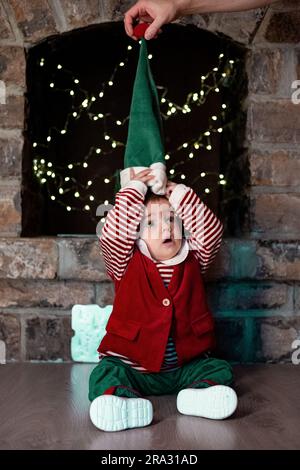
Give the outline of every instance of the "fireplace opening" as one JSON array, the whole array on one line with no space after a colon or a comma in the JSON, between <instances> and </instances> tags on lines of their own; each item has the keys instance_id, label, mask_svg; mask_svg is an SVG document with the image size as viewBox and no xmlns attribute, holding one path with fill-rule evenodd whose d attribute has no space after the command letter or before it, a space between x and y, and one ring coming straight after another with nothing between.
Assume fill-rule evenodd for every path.
<instances>
[{"instance_id":1,"label":"fireplace opening","mask_svg":"<svg viewBox=\"0 0 300 470\"><path fill-rule=\"evenodd\" d=\"M113 204L118 172L122 168L128 127L128 116L140 45L125 35L123 23L105 23L48 39L27 51L27 79L25 139L22 182L22 236L59 235L94 235L99 221L95 211L100 204ZM226 236L237 236L247 229L247 190L249 174L244 143L245 113L243 105L247 90L245 71L245 49L226 38L217 36L191 25L185 26L172 24L166 26L158 39L148 42L150 62L160 101L163 120L166 153L165 157L169 179L191 186L205 203L223 219Z\"/></svg>"}]
</instances>

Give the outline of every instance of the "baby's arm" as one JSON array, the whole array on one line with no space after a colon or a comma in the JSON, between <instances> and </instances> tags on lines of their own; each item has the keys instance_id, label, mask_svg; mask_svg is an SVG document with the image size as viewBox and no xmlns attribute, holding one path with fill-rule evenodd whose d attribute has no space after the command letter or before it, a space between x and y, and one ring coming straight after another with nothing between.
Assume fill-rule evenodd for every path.
<instances>
[{"instance_id":1,"label":"baby's arm","mask_svg":"<svg viewBox=\"0 0 300 470\"><path fill-rule=\"evenodd\" d=\"M183 184L176 184L169 197L169 201L178 216L182 219L185 229L189 231L189 235L188 242L190 247L201 266L201 272L204 273L212 262L218 251L221 243L223 231L223 226L221 222L215 215L200 199L193 189Z\"/></svg>"},{"instance_id":2,"label":"baby's arm","mask_svg":"<svg viewBox=\"0 0 300 470\"><path fill-rule=\"evenodd\" d=\"M144 206L143 202L147 190L147 186L143 181L137 180L130 180L116 195L114 208L108 212L104 226L103 226L100 238L100 244L104 260L108 275L114 280L121 280L129 261L133 254L134 245L136 238L136 232L144 211Z\"/></svg>"}]
</instances>

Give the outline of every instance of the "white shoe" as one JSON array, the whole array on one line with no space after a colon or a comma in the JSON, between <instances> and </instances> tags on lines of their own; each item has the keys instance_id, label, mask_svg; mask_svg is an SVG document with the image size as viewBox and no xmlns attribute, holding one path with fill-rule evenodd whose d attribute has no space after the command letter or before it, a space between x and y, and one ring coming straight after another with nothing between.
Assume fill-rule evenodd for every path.
<instances>
[{"instance_id":1,"label":"white shoe","mask_svg":"<svg viewBox=\"0 0 300 470\"><path fill-rule=\"evenodd\" d=\"M215 385L207 388L196 389L194 388L188 388L180 391L177 396L177 408L180 413L187 415L199 416L201 417L220 420L228 417L233 414L237 407L237 396L235 391L230 387L223 385Z\"/></svg>"},{"instance_id":2,"label":"white shoe","mask_svg":"<svg viewBox=\"0 0 300 470\"><path fill-rule=\"evenodd\" d=\"M141 398L132 398L120 397L113 395L101 395L92 401L89 412L92 423L98 428L105 431L118 431L130 428L141 427L147 426L152 422L153 416L153 409L152 404L149 400Z\"/></svg>"}]
</instances>

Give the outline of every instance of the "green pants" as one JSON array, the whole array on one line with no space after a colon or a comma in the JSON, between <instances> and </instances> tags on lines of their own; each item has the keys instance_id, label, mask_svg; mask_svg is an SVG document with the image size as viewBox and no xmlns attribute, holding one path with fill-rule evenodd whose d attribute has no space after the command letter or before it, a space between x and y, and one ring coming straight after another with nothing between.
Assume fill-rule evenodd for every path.
<instances>
[{"instance_id":1,"label":"green pants","mask_svg":"<svg viewBox=\"0 0 300 470\"><path fill-rule=\"evenodd\" d=\"M118 358L108 357L104 357L96 367L92 370L89 380L89 400L92 401L97 397L104 394L112 394L125 397L138 397L150 395L155 395L174 394L185 388L202 388L217 384L230 385L233 381L232 366L224 360L212 358L197 358L177 369L169 372L143 373L133 369Z\"/></svg>"}]
</instances>

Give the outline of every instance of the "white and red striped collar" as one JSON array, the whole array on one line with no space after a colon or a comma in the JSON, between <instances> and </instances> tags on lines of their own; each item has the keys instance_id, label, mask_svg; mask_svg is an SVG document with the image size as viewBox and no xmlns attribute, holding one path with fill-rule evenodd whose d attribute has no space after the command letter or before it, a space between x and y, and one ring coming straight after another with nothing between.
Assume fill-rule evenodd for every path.
<instances>
[{"instance_id":1,"label":"white and red striped collar","mask_svg":"<svg viewBox=\"0 0 300 470\"><path fill-rule=\"evenodd\" d=\"M159 263L167 265L176 265L180 263L185 260L188 255L189 251L189 246L187 241L184 237L182 240L181 248L175 256L169 259L161 261L158 261L153 258L150 253L146 243L143 239L139 238L135 242L141 252L149 258L156 263L160 262Z\"/></svg>"}]
</instances>

